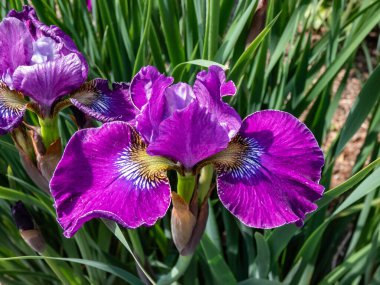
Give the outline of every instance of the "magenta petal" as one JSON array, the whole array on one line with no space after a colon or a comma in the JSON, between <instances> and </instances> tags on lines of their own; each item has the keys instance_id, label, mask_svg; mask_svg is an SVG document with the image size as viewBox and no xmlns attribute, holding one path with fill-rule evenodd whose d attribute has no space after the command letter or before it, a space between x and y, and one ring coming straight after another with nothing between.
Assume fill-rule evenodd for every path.
<instances>
[{"instance_id":1,"label":"magenta petal","mask_svg":"<svg viewBox=\"0 0 380 285\"><path fill-rule=\"evenodd\" d=\"M162 158L148 156L145 151L145 145L135 131L126 122L110 122L99 128L86 129L79 131L71 138L59 163L50 184L51 192L55 201L55 206L57 211L58 221L64 230L64 236L71 237L87 221L94 218L105 218L115 221L125 227L134 228L143 225L151 226L160 218L164 216L170 204L170 188Z\"/></svg>"},{"instance_id":2,"label":"magenta petal","mask_svg":"<svg viewBox=\"0 0 380 285\"><path fill-rule=\"evenodd\" d=\"M234 163L217 163L218 175L218 193L223 205L245 224L252 227L261 228L271 228L294 222L302 224L306 214L313 211L318 207L313 203L322 196L324 187L318 184L321 177L321 169L324 163L323 154L310 130L296 118L290 114L279 111L267 110L252 114L243 121L242 127L237 137L230 143L235 145L226 149L238 157ZM231 155L226 157L231 159Z\"/></svg>"},{"instance_id":3,"label":"magenta petal","mask_svg":"<svg viewBox=\"0 0 380 285\"><path fill-rule=\"evenodd\" d=\"M47 37L53 39L57 44L55 52L62 56L68 55L74 53L79 57L83 65L81 66L83 82L86 80L88 72L88 66L86 61L84 57L78 50L73 40L58 27L53 25L49 26L39 21L35 11L32 7L24 5L21 12L13 10L9 12L7 17L11 18L15 18L21 21L28 29L30 34L36 42L40 37Z\"/></svg>"},{"instance_id":4,"label":"magenta petal","mask_svg":"<svg viewBox=\"0 0 380 285\"><path fill-rule=\"evenodd\" d=\"M165 91L165 107L164 118L167 118L171 116L175 111L183 109L186 107L194 100L195 96L194 94L191 86L185 83L178 83L168 87Z\"/></svg>"},{"instance_id":5,"label":"magenta petal","mask_svg":"<svg viewBox=\"0 0 380 285\"><path fill-rule=\"evenodd\" d=\"M165 90L173 81L173 78L165 76L158 71L155 67L151 66L145 66L135 75L131 83L131 88L130 86L132 100L136 107L141 110L144 105L153 97L159 97Z\"/></svg>"},{"instance_id":6,"label":"magenta petal","mask_svg":"<svg viewBox=\"0 0 380 285\"><path fill-rule=\"evenodd\" d=\"M32 42L32 38L24 24L20 20L13 18L5 18L0 24L0 78L4 73L9 73L9 75L12 75L15 69L20 65L29 64L33 53Z\"/></svg>"},{"instance_id":7,"label":"magenta petal","mask_svg":"<svg viewBox=\"0 0 380 285\"><path fill-rule=\"evenodd\" d=\"M197 78L194 84L194 92L201 105L207 108L212 112L219 122L226 130L228 133L230 138L234 137L239 130L241 125L241 119L238 113L230 106L222 100L222 97L228 95L234 95L236 92L236 87L232 81L225 82L225 74L222 68L216 66L212 66L206 71L202 71L198 73Z\"/></svg>"},{"instance_id":8,"label":"magenta petal","mask_svg":"<svg viewBox=\"0 0 380 285\"><path fill-rule=\"evenodd\" d=\"M30 66L21 66L16 69L13 76L13 84L15 89L29 96L39 103L44 106L51 106L55 100L64 95L66 95L80 87L83 82L82 71L82 63L79 57L74 52L72 54L62 57L54 61L50 61Z\"/></svg>"},{"instance_id":9,"label":"magenta petal","mask_svg":"<svg viewBox=\"0 0 380 285\"><path fill-rule=\"evenodd\" d=\"M229 140L227 133L207 110L208 109L200 107L197 101L193 101L188 107L176 112L170 117L165 120L160 124L159 131L159 135L156 140L152 141L147 149L148 153L156 155L161 155L182 163L187 169L191 169L198 162L226 148L228 144Z\"/></svg>"},{"instance_id":10,"label":"magenta petal","mask_svg":"<svg viewBox=\"0 0 380 285\"><path fill-rule=\"evenodd\" d=\"M138 113L137 109L132 103L129 92L129 84L123 83L114 83L111 90L109 87L108 81L103 79L96 79L86 83L76 92L72 96L70 100L80 110L88 115L93 117L102 122L117 121L130 121L134 119Z\"/></svg>"},{"instance_id":11,"label":"magenta petal","mask_svg":"<svg viewBox=\"0 0 380 285\"><path fill-rule=\"evenodd\" d=\"M173 83L173 78L164 76L165 75L160 74L156 68L151 66L147 66L142 68L138 74L133 79L130 86L132 100L138 109L141 109L141 113L136 118L137 122L136 127L140 134L143 135L144 139L149 142L157 136L159 125L165 116L165 106L166 102L165 93L166 89Z\"/></svg>"}]
</instances>

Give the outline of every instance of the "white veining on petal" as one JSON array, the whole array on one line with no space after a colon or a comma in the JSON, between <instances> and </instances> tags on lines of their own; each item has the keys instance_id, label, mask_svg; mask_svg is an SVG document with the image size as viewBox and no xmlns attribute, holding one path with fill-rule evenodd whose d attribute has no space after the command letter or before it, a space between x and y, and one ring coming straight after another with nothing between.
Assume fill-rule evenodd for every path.
<instances>
[{"instance_id":1,"label":"white veining on petal","mask_svg":"<svg viewBox=\"0 0 380 285\"><path fill-rule=\"evenodd\" d=\"M213 156L206 160L205 163L213 163L218 171L218 175L226 178L229 177L234 180L248 181L252 181L252 178L256 176L261 167L260 158L264 151L264 149L255 139L244 137L238 135L233 138L228 147L228 148Z\"/></svg>"},{"instance_id":2,"label":"white veining on petal","mask_svg":"<svg viewBox=\"0 0 380 285\"><path fill-rule=\"evenodd\" d=\"M20 94L14 91L9 90L7 86L3 83L0 82L0 117L3 118L12 118L16 117L20 115L24 112L24 107L25 103L23 102Z\"/></svg>"},{"instance_id":3,"label":"white veining on petal","mask_svg":"<svg viewBox=\"0 0 380 285\"><path fill-rule=\"evenodd\" d=\"M158 182L154 180L149 180L143 175L144 169L144 164L134 161L131 157L131 152L133 151L129 147L124 149L115 163L118 168L119 168L120 176L132 182L134 186L139 189L145 189L149 190L158 186Z\"/></svg>"},{"instance_id":4,"label":"white veining on petal","mask_svg":"<svg viewBox=\"0 0 380 285\"><path fill-rule=\"evenodd\" d=\"M151 156L146 153L146 146L140 137L134 137L128 147L124 148L120 153L114 165L119 169L120 176L132 182L137 189L150 190L158 187L163 181L167 179L166 172L169 167L171 162L165 158L158 156Z\"/></svg>"}]
</instances>

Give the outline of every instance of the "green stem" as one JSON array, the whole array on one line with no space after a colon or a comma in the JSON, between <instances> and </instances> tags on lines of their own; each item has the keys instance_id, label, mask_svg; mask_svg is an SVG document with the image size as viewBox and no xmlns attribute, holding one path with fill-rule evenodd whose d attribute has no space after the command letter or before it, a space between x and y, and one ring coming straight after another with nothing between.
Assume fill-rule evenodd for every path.
<instances>
[{"instance_id":1,"label":"green stem","mask_svg":"<svg viewBox=\"0 0 380 285\"><path fill-rule=\"evenodd\" d=\"M173 283L177 281L185 272L190 264L191 260L192 260L193 254L192 255L184 256L180 255L175 265L169 273L163 276L158 280L157 285L168 285Z\"/></svg>"},{"instance_id":2,"label":"green stem","mask_svg":"<svg viewBox=\"0 0 380 285\"><path fill-rule=\"evenodd\" d=\"M198 192L199 202L202 203L207 196L208 192L209 192L211 183L212 181L214 169L212 165L206 165L201 169L199 181L198 186Z\"/></svg>"},{"instance_id":3,"label":"green stem","mask_svg":"<svg viewBox=\"0 0 380 285\"><path fill-rule=\"evenodd\" d=\"M45 148L48 149L50 145L58 139L59 139L58 119L57 116L53 118L45 118L43 119L39 117L39 122L41 130L41 135Z\"/></svg>"},{"instance_id":4,"label":"green stem","mask_svg":"<svg viewBox=\"0 0 380 285\"><path fill-rule=\"evenodd\" d=\"M183 176L177 172L178 181L177 184L177 193L188 203L190 202L193 195L194 190L195 186L195 182L196 177L192 175L187 173Z\"/></svg>"}]
</instances>

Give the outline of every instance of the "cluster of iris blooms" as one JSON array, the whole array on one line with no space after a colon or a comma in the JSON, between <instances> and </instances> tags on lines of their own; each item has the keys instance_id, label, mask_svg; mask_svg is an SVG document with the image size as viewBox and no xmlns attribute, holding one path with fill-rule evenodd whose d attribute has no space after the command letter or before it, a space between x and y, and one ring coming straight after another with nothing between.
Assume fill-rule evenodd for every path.
<instances>
[{"instance_id":1,"label":"cluster of iris blooms","mask_svg":"<svg viewBox=\"0 0 380 285\"><path fill-rule=\"evenodd\" d=\"M173 78L162 74L153 66L145 66L135 75L130 83L113 83L111 89L108 80L98 79L87 81L88 67L85 59L69 36L56 26L47 26L39 21L33 8L25 6L21 12L12 11L0 22L0 134L11 133L27 171L36 184L51 193L57 213L57 219L67 237L72 237L84 223L94 218L110 219L127 228L153 225L166 214L172 201L171 223L173 240L181 254L191 254L200 240L207 221L209 197L213 188L213 176L216 176L217 193L223 205L244 224L251 227L266 229L292 223L302 225L306 214L316 210L315 201L321 197L324 189L319 183L324 162L323 154L310 130L290 113L273 110L256 112L242 120L237 112L223 100L223 96L235 96L236 88L232 81L226 81L225 71L216 65L198 73L193 86L183 82L173 83ZM87 115L104 123L100 128L82 128L73 135L62 154L57 121L57 114L71 104ZM170 169L177 172L177 191L172 193L167 173ZM24 119L27 110L36 114L39 122L38 126L29 125Z\"/></svg>"}]
</instances>

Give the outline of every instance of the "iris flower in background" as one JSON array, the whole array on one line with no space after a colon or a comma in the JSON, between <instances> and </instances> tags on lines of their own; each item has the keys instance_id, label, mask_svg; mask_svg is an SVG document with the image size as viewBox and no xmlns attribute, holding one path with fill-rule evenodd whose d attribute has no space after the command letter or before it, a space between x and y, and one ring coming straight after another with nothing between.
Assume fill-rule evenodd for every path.
<instances>
[{"instance_id":1,"label":"iris flower in background","mask_svg":"<svg viewBox=\"0 0 380 285\"><path fill-rule=\"evenodd\" d=\"M60 109L72 103L90 115L103 121L108 121L114 119L125 119L125 115L131 118L136 114L125 114L129 111L119 104L115 110L110 110L108 105L113 99L123 102L129 87L124 84L114 84L114 88L110 89L106 80L98 79L85 83L88 73L88 66L84 57L78 50L72 39L56 26L47 26L39 21L34 9L28 6L24 6L23 11L19 12L13 10L0 22L0 135L9 132L20 124L27 108L37 113L40 118L44 119L54 117ZM30 97L30 101L25 100L24 96ZM69 99L65 95L70 95Z\"/></svg>"},{"instance_id":2,"label":"iris flower in background","mask_svg":"<svg viewBox=\"0 0 380 285\"><path fill-rule=\"evenodd\" d=\"M87 78L88 68L84 58L70 38L56 26L47 26L39 21L33 8L24 5L23 11L19 12L13 10L0 22L0 108L1 112L0 123L0 134L10 131L21 122L27 106L38 112L43 117L52 116L54 107L62 97L79 88ZM24 95L29 97L31 101L24 100Z\"/></svg>"},{"instance_id":3,"label":"iris flower in background","mask_svg":"<svg viewBox=\"0 0 380 285\"><path fill-rule=\"evenodd\" d=\"M20 153L25 169L33 181L42 189L49 191L48 182L61 156L61 148L58 128L57 115L59 111L70 105L74 105L89 115L101 121L128 120L135 117L134 109L123 104L129 96L129 85L114 83L113 88L109 88L107 80L97 79L87 82L88 68L85 58L78 50L72 39L56 26L47 26L39 21L35 11L32 7L24 6L21 12L13 10L0 22L0 135L10 132ZM27 108L38 116L39 126L21 125ZM119 104L111 104L116 100Z\"/></svg>"},{"instance_id":4,"label":"iris flower in background","mask_svg":"<svg viewBox=\"0 0 380 285\"><path fill-rule=\"evenodd\" d=\"M143 67L133 79L130 86L131 100L138 113L135 120L127 122L109 122L98 128L85 129L77 132L70 140L50 184L59 222L66 237L71 237L87 221L93 218L108 218L128 228L152 225L166 214L171 201L170 188L167 171L173 169L179 173L179 177L189 177L198 175L203 167L211 165L215 168L218 194L223 205L244 224L251 227L268 229L290 223L302 224L306 214L316 210L314 202L321 197L324 189L319 183L324 162L323 154L310 130L292 115L281 111L267 110L254 113L242 121L236 111L221 99L225 96L232 96L237 91L232 81L226 82L224 71L220 67L212 66L206 71L198 73L193 86L183 83L172 84L174 79L163 75L153 67Z\"/></svg>"}]
</instances>

